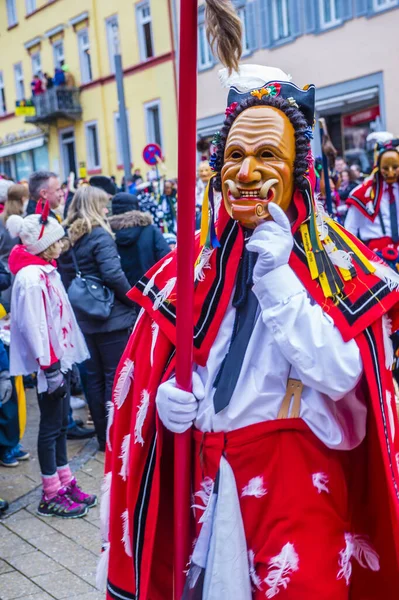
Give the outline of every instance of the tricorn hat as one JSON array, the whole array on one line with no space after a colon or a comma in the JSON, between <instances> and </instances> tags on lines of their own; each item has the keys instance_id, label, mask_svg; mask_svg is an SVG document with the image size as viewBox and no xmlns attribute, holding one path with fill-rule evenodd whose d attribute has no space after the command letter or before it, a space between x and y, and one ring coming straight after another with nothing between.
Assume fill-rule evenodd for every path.
<instances>
[{"instance_id":1,"label":"tricorn hat","mask_svg":"<svg viewBox=\"0 0 399 600\"><path fill-rule=\"evenodd\" d=\"M227 69L222 69L219 73L219 77L223 87L230 88L228 96L227 105L230 106L236 103L240 104L249 97L256 96L260 98L264 96L279 96L292 102L303 114L309 126L312 127L314 122L315 102L315 85L308 85L301 89L291 82L291 77L279 68L270 67L259 65L245 64L240 66L239 71L229 74Z\"/></svg>"}]
</instances>

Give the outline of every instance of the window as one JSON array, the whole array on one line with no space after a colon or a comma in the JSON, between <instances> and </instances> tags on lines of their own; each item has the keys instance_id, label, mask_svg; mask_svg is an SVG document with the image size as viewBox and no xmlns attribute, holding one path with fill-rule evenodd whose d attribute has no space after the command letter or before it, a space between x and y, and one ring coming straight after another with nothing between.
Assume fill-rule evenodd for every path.
<instances>
[{"instance_id":1,"label":"window","mask_svg":"<svg viewBox=\"0 0 399 600\"><path fill-rule=\"evenodd\" d=\"M17 101L23 100L25 98L25 94L24 81L22 63L18 63L14 65L14 71L16 91L16 97Z\"/></svg>"},{"instance_id":2,"label":"window","mask_svg":"<svg viewBox=\"0 0 399 600\"><path fill-rule=\"evenodd\" d=\"M145 117L147 137L147 143L157 143L162 149L162 139L161 116L161 110L160 101L158 100L153 102L145 104Z\"/></svg>"},{"instance_id":3,"label":"window","mask_svg":"<svg viewBox=\"0 0 399 600\"><path fill-rule=\"evenodd\" d=\"M152 24L150 6L150 2L145 2L140 4L136 7L136 11L138 30L139 47L141 60L146 60L154 56L154 49L152 29Z\"/></svg>"},{"instance_id":4,"label":"window","mask_svg":"<svg viewBox=\"0 0 399 600\"><path fill-rule=\"evenodd\" d=\"M242 41L243 51L242 55L244 56L248 54L251 49L249 39L247 7L243 7L238 9L237 13L242 23Z\"/></svg>"},{"instance_id":5,"label":"window","mask_svg":"<svg viewBox=\"0 0 399 600\"><path fill-rule=\"evenodd\" d=\"M78 41L80 61L81 75L81 80L83 84L92 81L92 71L90 51L90 43L89 38L88 31L89 30L85 29L78 32Z\"/></svg>"},{"instance_id":6,"label":"window","mask_svg":"<svg viewBox=\"0 0 399 600\"><path fill-rule=\"evenodd\" d=\"M36 52L31 55L32 71L33 77L34 75L38 75L40 74L42 70L41 61L41 56L39 51L37 52Z\"/></svg>"},{"instance_id":7,"label":"window","mask_svg":"<svg viewBox=\"0 0 399 600\"><path fill-rule=\"evenodd\" d=\"M123 165L123 159L122 146L121 137L120 124L119 113L114 113L115 135L116 140L117 158L117 165ZM131 159L132 161L132 154L130 134L130 129L129 116L128 111L126 111L128 127L128 136L130 152Z\"/></svg>"},{"instance_id":8,"label":"window","mask_svg":"<svg viewBox=\"0 0 399 600\"><path fill-rule=\"evenodd\" d=\"M5 87L4 83L3 72L0 72L0 116L2 116L6 114L7 110L6 106Z\"/></svg>"},{"instance_id":9,"label":"window","mask_svg":"<svg viewBox=\"0 0 399 600\"><path fill-rule=\"evenodd\" d=\"M64 40L60 40L53 43L53 50L54 64L55 68L60 68L64 65L65 61L64 50Z\"/></svg>"},{"instance_id":10,"label":"window","mask_svg":"<svg viewBox=\"0 0 399 600\"><path fill-rule=\"evenodd\" d=\"M33 13L36 9L36 0L26 0L26 13L29 14Z\"/></svg>"},{"instance_id":11,"label":"window","mask_svg":"<svg viewBox=\"0 0 399 600\"><path fill-rule=\"evenodd\" d=\"M289 25L288 10L288 0L272 0L272 30L273 40L276 41L286 38L290 35Z\"/></svg>"},{"instance_id":12,"label":"window","mask_svg":"<svg viewBox=\"0 0 399 600\"><path fill-rule=\"evenodd\" d=\"M397 0L373 0L373 10L377 12L397 5Z\"/></svg>"},{"instance_id":13,"label":"window","mask_svg":"<svg viewBox=\"0 0 399 600\"><path fill-rule=\"evenodd\" d=\"M17 178L16 173L15 158L15 154L14 156L10 156L2 158L0 158L0 172L4 174L9 177L15 181Z\"/></svg>"},{"instance_id":14,"label":"window","mask_svg":"<svg viewBox=\"0 0 399 600\"><path fill-rule=\"evenodd\" d=\"M339 0L319 0L320 14L320 25L321 29L326 29L338 24L342 21L339 17L339 10L338 6L339 4Z\"/></svg>"},{"instance_id":15,"label":"window","mask_svg":"<svg viewBox=\"0 0 399 600\"><path fill-rule=\"evenodd\" d=\"M17 21L16 0L7 0L6 4L7 8L7 10L8 26L11 27L17 24L18 20Z\"/></svg>"},{"instance_id":16,"label":"window","mask_svg":"<svg viewBox=\"0 0 399 600\"><path fill-rule=\"evenodd\" d=\"M62 175L65 180L71 172L75 173L75 177L78 171L77 169L76 148L74 127L68 127L59 130L59 136L60 144L62 167Z\"/></svg>"},{"instance_id":17,"label":"window","mask_svg":"<svg viewBox=\"0 0 399 600\"><path fill-rule=\"evenodd\" d=\"M108 50L110 66L110 72L113 73L115 72L115 54L118 53L119 37L119 31L118 18L116 14L106 20L106 32L107 36Z\"/></svg>"},{"instance_id":18,"label":"window","mask_svg":"<svg viewBox=\"0 0 399 600\"><path fill-rule=\"evenodd\" d=\"M85 124L86 136L87 162L88 170L100 169L101 167L100 153L99 149L98 130L97 122L93 121Z\"/></svg>"},{"instance_id":19,"label":"window","mask_svg":"<svg viewBox=\"0 0 399 600\"><path fill-rule=\"evenodd\" d=\"M213 57L211 49L207 39L206 32L206 28L205 24L201 24L198 28L198 65L199 71L213 66Z\"/></svg>"}]
</instances>

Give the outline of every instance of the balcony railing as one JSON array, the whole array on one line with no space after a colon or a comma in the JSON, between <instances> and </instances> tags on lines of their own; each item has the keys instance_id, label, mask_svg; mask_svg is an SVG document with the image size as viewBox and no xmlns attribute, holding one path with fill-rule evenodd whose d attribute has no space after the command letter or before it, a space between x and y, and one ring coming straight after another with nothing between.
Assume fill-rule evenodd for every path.
<instances>
[{"instance_id":1,"label":"balcony railing","mask_svg":"<svg viewBox=\"0 0 399 600\"><path fill-rule=\"evenodd\" d=\"M34 123L42 122L43 123L49 123L61 118L75 121L81 119L82 113L82 108L80 104L80 90L77 88L68 88L59 86L46 91L42 94L33 97L33 101L36 111L35 116L30 116L25 118L25 122Z\"/></svg>"}]
</instances>

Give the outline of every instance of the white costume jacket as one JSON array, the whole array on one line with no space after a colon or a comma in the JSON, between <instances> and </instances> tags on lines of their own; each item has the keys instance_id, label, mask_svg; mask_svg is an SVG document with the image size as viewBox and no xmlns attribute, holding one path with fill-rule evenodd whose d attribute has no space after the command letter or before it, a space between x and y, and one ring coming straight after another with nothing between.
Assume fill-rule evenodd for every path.
<instances>
[{"instance_id":1,"label":"white costume jacket","mask_svg":"<svg viewBox=\"0 0 399 600\"><path fill-rule=\"evenodd\" d=\"M73 364L82 362L90 357L82 332L79 327L57 269L50 264L42 265L32 264L24 267L17 271L12 292L11 317L10 370L11 375L26 375L34 372L38 372L38 389L39 393L46 391L47 385L43 372L40 368L51 365L52 350L61 363L61 369L64 373L71 369Z\"/></svg>"}]
</instances>

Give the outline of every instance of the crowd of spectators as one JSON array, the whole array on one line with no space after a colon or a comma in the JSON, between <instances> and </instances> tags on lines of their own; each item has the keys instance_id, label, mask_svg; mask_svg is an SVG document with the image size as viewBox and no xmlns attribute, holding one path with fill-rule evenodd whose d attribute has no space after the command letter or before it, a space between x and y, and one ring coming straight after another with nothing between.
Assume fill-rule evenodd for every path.
<instances>
[{"instance_id":1,"label":"crowd of spectators","mask_svg":"<svg viewBox=\"0 0 399 600\"><path fill-rule=\"evenodd\" d=\"M43 481L43 495L38 509L41 514L55 514L59 516L83 516L95 500L81 490L67 468L66 439L97 437L99 451L105 451L107 415L115 371L137 316L137 308L127 295L130 289L146 271L169 252L171 247L163 234L170 235L161 206L171 186L161 191L158 182L143 182L136 171L137 195L119 190L111 178L100 176L74 183L73 176L63 186L56 173L40 171L32 173L27 186L0 177L0 383L0 465L7 468L18 467L20 461L29 459L29 452L22 447L19 419L27 385L36 388L40 413L38 449ZM95 281L113 296L112 306L106 319L100 319L94 314L70 303L67 293L75 279ZM87 406L87 423L73 417L74 407ZM82 351L68 354L66 348L71 335L71 346ZM67 322L59 315L74 315ZM81 393L81 398L75 398L76 390ZM153 213L159 221L154 225ZM0 502L0 510L7 505Z\"/></svg>"}]
</instances>

